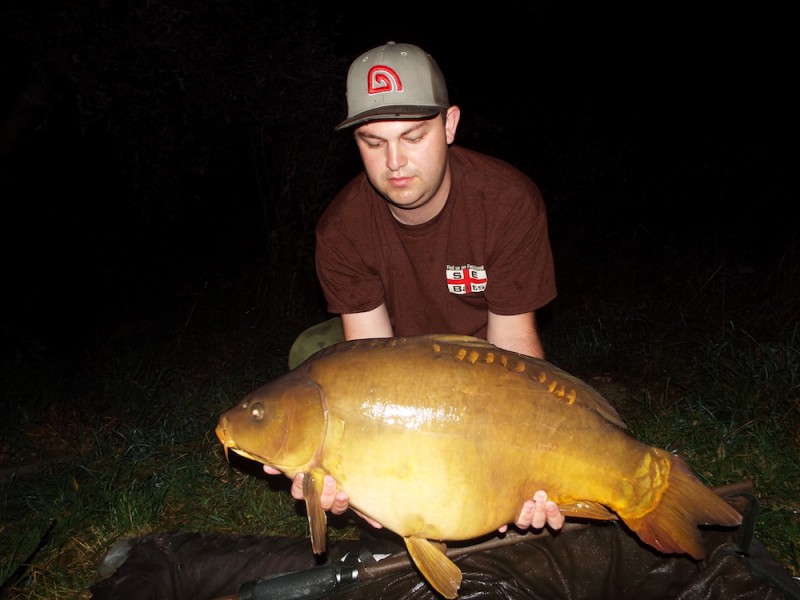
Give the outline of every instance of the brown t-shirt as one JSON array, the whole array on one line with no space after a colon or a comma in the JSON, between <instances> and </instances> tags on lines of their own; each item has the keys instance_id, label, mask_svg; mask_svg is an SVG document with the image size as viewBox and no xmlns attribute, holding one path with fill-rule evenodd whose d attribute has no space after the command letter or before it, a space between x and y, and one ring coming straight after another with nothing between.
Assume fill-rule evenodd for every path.
<instances>
[{"instance_id":1,"label":"brown t-shirt","mask_svg":"<svg viewBox=\"0 0 800 600\"><path fill-rule=\"evenodd\" d=\"M316 269L331 314L365 312L386 303L395 335L407 336L437 333L466 334L486 338L487 310L503 316L535 311L556 297L553 261L548 235L546 209L538 187L526 175L503 161L452 145L448 150L453 183L444 209L432 220L421 225L407 226L394 219L384 198L375 191L363 173L353 179L333 200L319 221L316 231Z\"/></svg>"}]
</instances>

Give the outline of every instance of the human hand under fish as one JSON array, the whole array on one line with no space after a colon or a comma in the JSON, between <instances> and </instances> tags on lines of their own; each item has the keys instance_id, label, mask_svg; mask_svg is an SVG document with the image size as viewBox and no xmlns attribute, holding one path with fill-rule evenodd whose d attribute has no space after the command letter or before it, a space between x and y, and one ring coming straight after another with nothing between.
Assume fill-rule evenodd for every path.
<instances>
[{"instance_id":1,"label":"human hand under fish","mask_svg":"<svg viewBox=\"0 0 800 600\"><path fill-rule=\"evenodd\" d=\"M565 517L556 503L547 499L547 493L543 490L538 490L534 495L532 499L525 502L515 524L519 529L525 529L532 527L535 529L540 529L546 525L555 530L560 530L565 521ZM500 533L507 531L507 526L505 525L499 528Z\"/></svg>"},{"instance_id":2,"label":"human hand under fish","mask_svg":"<svg viewBox=\"0 0 800 600\"><path fill-rule=\"evenodd\" d=\"M525 501L519 514L514 524L521 529L533 528L540 529L546 525L555 530L560 530L566 520L555 502L547 500L547 495L545 491L539 489L534 495L532 499ZM325 475L323 490L321 497L321 504L324 510L330 510L332 514L341 514L347 511L349 507L349 499L347 494L338 489L332 476ZM303 474L301 473L294 478L291 493L296 500L303 500ZM381 524L359 512L354 510L372 526L376 528L382 528ZM281 471L264 464L263 468L266 474L274 475L281 474ZM498 529L501 533L506 531L508 526L504 525Z\"/></svg>"},{"instance_id":3,"label":"human hand under fish","mask_svg":"<svg viewBox=\"0 0 800 600\"><path fill-rule=\"evenodd\" d=\"M342 514L348 510L349 506L349 498L346 493L338 489L334 478L327 474L324 478L323 489L320 499L320 503L323 509L337 515ZM297 500L304 500L303 487L303 473L300 473L294 478L291 490L291 495ZM380 523L353 509L358 515L364 519L374 528L383 528ZM271 475L282 474L282 472L267 465L263 465L264 472Z\"/></svg>"}]
</instances>

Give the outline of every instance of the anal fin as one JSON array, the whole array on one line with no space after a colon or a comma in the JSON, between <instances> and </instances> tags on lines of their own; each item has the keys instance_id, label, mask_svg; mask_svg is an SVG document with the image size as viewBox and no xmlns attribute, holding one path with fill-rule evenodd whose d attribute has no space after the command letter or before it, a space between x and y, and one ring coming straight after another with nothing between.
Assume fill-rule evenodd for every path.
<instances>
[{"instance_id":1,"label":"anal fin","mask_svg":"<svg viewBox=\"0 0 800 600\"><path fill-rule=\"evenodd\" d=\"M604 506L594 501L580 500L569 503L558 503L560 511L566 516L592 519L595 520L619 520L618 516Z\"/></svg>"},{"instance_id":2,"label":"anal fin","mask_svg":"<svg viewBox=\"0 0 800 600\"><path fill-rule=\"evenodd\" d=\"M462 580L462 574L459 568L446 555L439 547L427 539L413 536L404 538L409 554L419 570L432 587L444 597L450 599L455 599Z\"/></svg>"}]
</instances>

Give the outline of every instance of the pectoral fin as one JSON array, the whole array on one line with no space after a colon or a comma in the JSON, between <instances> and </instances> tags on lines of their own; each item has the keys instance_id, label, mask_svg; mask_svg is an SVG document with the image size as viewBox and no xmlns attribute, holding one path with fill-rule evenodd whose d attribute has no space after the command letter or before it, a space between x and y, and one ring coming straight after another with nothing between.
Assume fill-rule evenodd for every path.
<instances>
[{"instance_id":1,"label":"pectoral fin","mask_svg":"<svg viewBox=\"0 0 800 600\"><path fill-rule=\"evenodd\" d=\"M413 537L405 537L406 546L412 559L422 574L435 590L448 599L456 598L462 579L462 574L460 570L446 555L444 551L425 538Z\"/></svg>"},{"instance_id":2,"label":"pectoral fin","mask_svg":"<svg viewBox=\"0 0 800 600\"><path fill-rule=\"evenodd\" d=\"M326 548L327 524L327 516L321 505L321 497L324 477L321 474L317 476L310 472L305 472L303 480L303 490L309 526L312 548L314 554L321 554L325 552Z\"/></svg>"},{"instance_id":3,"label":"pectoral fin","mask_svg":"<svg viewBox=\"0 0 800 600\"><path fill-rule=\"evenodd\" d=\"M597 520L617 520L620 518L604 506L596 502L583 500L579 500L571 503L558 503L560 511L566 516L585 518Z\"/></svg>"}]
</instances>

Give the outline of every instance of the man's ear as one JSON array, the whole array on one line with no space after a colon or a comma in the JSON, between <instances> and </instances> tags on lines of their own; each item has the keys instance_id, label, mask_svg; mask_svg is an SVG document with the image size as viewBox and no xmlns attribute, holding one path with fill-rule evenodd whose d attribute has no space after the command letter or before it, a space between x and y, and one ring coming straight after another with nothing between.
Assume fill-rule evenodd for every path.
<instances>
[{"instance_id":1,"label":"man's ear","mask_svg":"<svg viewBox=\"0 0 800 600\"><path fill-rule=\"evenodd\" d=\"M446 140L448 145L454 143L456 132L460 118L460 108L454 105L449 107L446 112L445 122Z\"/></svg>"}]
</instances>

